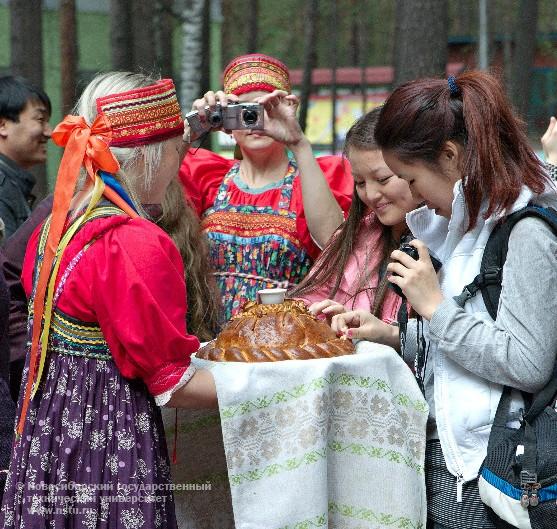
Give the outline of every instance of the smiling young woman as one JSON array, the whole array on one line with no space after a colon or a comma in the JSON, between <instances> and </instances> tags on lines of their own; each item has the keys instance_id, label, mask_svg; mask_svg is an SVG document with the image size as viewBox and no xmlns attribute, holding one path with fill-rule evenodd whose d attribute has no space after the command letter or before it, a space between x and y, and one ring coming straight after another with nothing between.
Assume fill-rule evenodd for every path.
<instances>
[{"instance_id":1,"label":"smiling young woman","mask_svg":"<svg viewBox=\"0 0 557 529\"><path fill-rule=\"evenodd\" d=\"M384 321L394 322L402 299L388 287L385 271L392 251L400 245L401 236L408 232L405 217L406 213L416 207L419 202L411 195L408 184L388 167L374 138L374 131L381 109L376 108L361 118L351 127L346 136L344 153L351 165L354 182L354 193L347 219L324 250L306 279L296 288L291 291L290 295L303 298L309 305L312 312L330 317L345 310L367 309Z\"/></svg>"}]
</instances>

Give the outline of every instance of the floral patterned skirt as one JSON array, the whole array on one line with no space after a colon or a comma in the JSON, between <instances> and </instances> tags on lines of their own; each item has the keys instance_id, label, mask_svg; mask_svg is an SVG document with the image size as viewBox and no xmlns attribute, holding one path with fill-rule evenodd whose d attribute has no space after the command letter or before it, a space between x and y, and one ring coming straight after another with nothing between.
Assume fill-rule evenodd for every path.
<instances>
[{"instance_id":1,"label":"floral patterned skirt","mask_svg":"<svg viewBox=\"0 0 557 529\"><path fill-rule=\"evenodd\" d=\"M47 529L176 529L176 523L168 457L160 411L142 383L123 378L113 361L60 354L52 354L48 361L47 372L41 388L31 403L22 436L15 442L0 517L0 528Z\"/></svg>"}]
</instances>

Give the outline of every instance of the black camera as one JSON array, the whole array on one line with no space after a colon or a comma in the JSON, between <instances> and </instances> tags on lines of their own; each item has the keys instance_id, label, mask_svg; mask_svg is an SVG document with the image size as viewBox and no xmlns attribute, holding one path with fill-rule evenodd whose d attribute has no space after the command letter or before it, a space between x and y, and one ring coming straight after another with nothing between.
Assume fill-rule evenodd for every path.
<instances>
[{"instance_id":1,"label":"black camera","mask_svg":"<svg viewBox=\"0 0 557 529\"><path fill-rule=\"evenodd\" d=\"M417 249L408 243L414 238L408 236L401 238L401 244L398 250L406 254L411 257L415 260L419 260L419 254ZM430 258L434 269L437 273L442 265L441 261L440 261L430 253ZM402 297L404 297L403 293L399 286L393 283L389 283L389 286L393 289L395 293Z\"/></svg>"},{"instance_id":2,"label":"black camera","mask_svg":"<svg viewBox=\"0 0 557 529\"><path fill-rule=\"evenodd\" d=\"M264 110L262 105L258 103L229 103L226 107L222 107L218 103L214 109L206 108L206 121L201 121L198 111L192 111L185 116L194 137L198 137L212 129L221 128L225 130L262 130L264 127Z\"/></svg>"}]
</instances>

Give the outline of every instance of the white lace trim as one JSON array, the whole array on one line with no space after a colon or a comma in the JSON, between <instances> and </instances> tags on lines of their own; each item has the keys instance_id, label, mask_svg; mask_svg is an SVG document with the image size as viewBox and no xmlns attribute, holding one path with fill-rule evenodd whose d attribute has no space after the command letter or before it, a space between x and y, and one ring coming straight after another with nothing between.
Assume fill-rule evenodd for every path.
<instances>
[{"instance_id":1,"label":"white lace trim","mask_svg":"<svg viewBox=\"0 0 557 529\"><path fill-rule=\"evenodd\" d=\"M154 397L156 404L161 407L165 406L169 401L173 393L183 386L188 383L196 371L196 368L190 364L190 365L183 374L179 381L178 381L174 387Z\"/></svg>"}]
</instances>

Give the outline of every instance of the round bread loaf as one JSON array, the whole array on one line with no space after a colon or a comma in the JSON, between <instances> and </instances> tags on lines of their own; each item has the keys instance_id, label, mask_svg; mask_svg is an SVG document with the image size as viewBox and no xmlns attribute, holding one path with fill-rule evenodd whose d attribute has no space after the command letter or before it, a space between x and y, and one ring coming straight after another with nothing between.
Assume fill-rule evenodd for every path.
<instances>
[{"instance_id":1,"label":"round bread loaf","mask_svg":"<svg viewBox=\"0 0 557 529\"><path fill-rule=\"evenodd\" d=\"M286 299L282 304L263 305L250 301L244 306L243 311L228 322L216 339L206 345L197 352L197 358L215 361L248 362L258 362L322 358L353 354L354 346L350 340L338 338L326 323L315 318L307 309L303 301Z\"/></svg>"}]
</instances>

